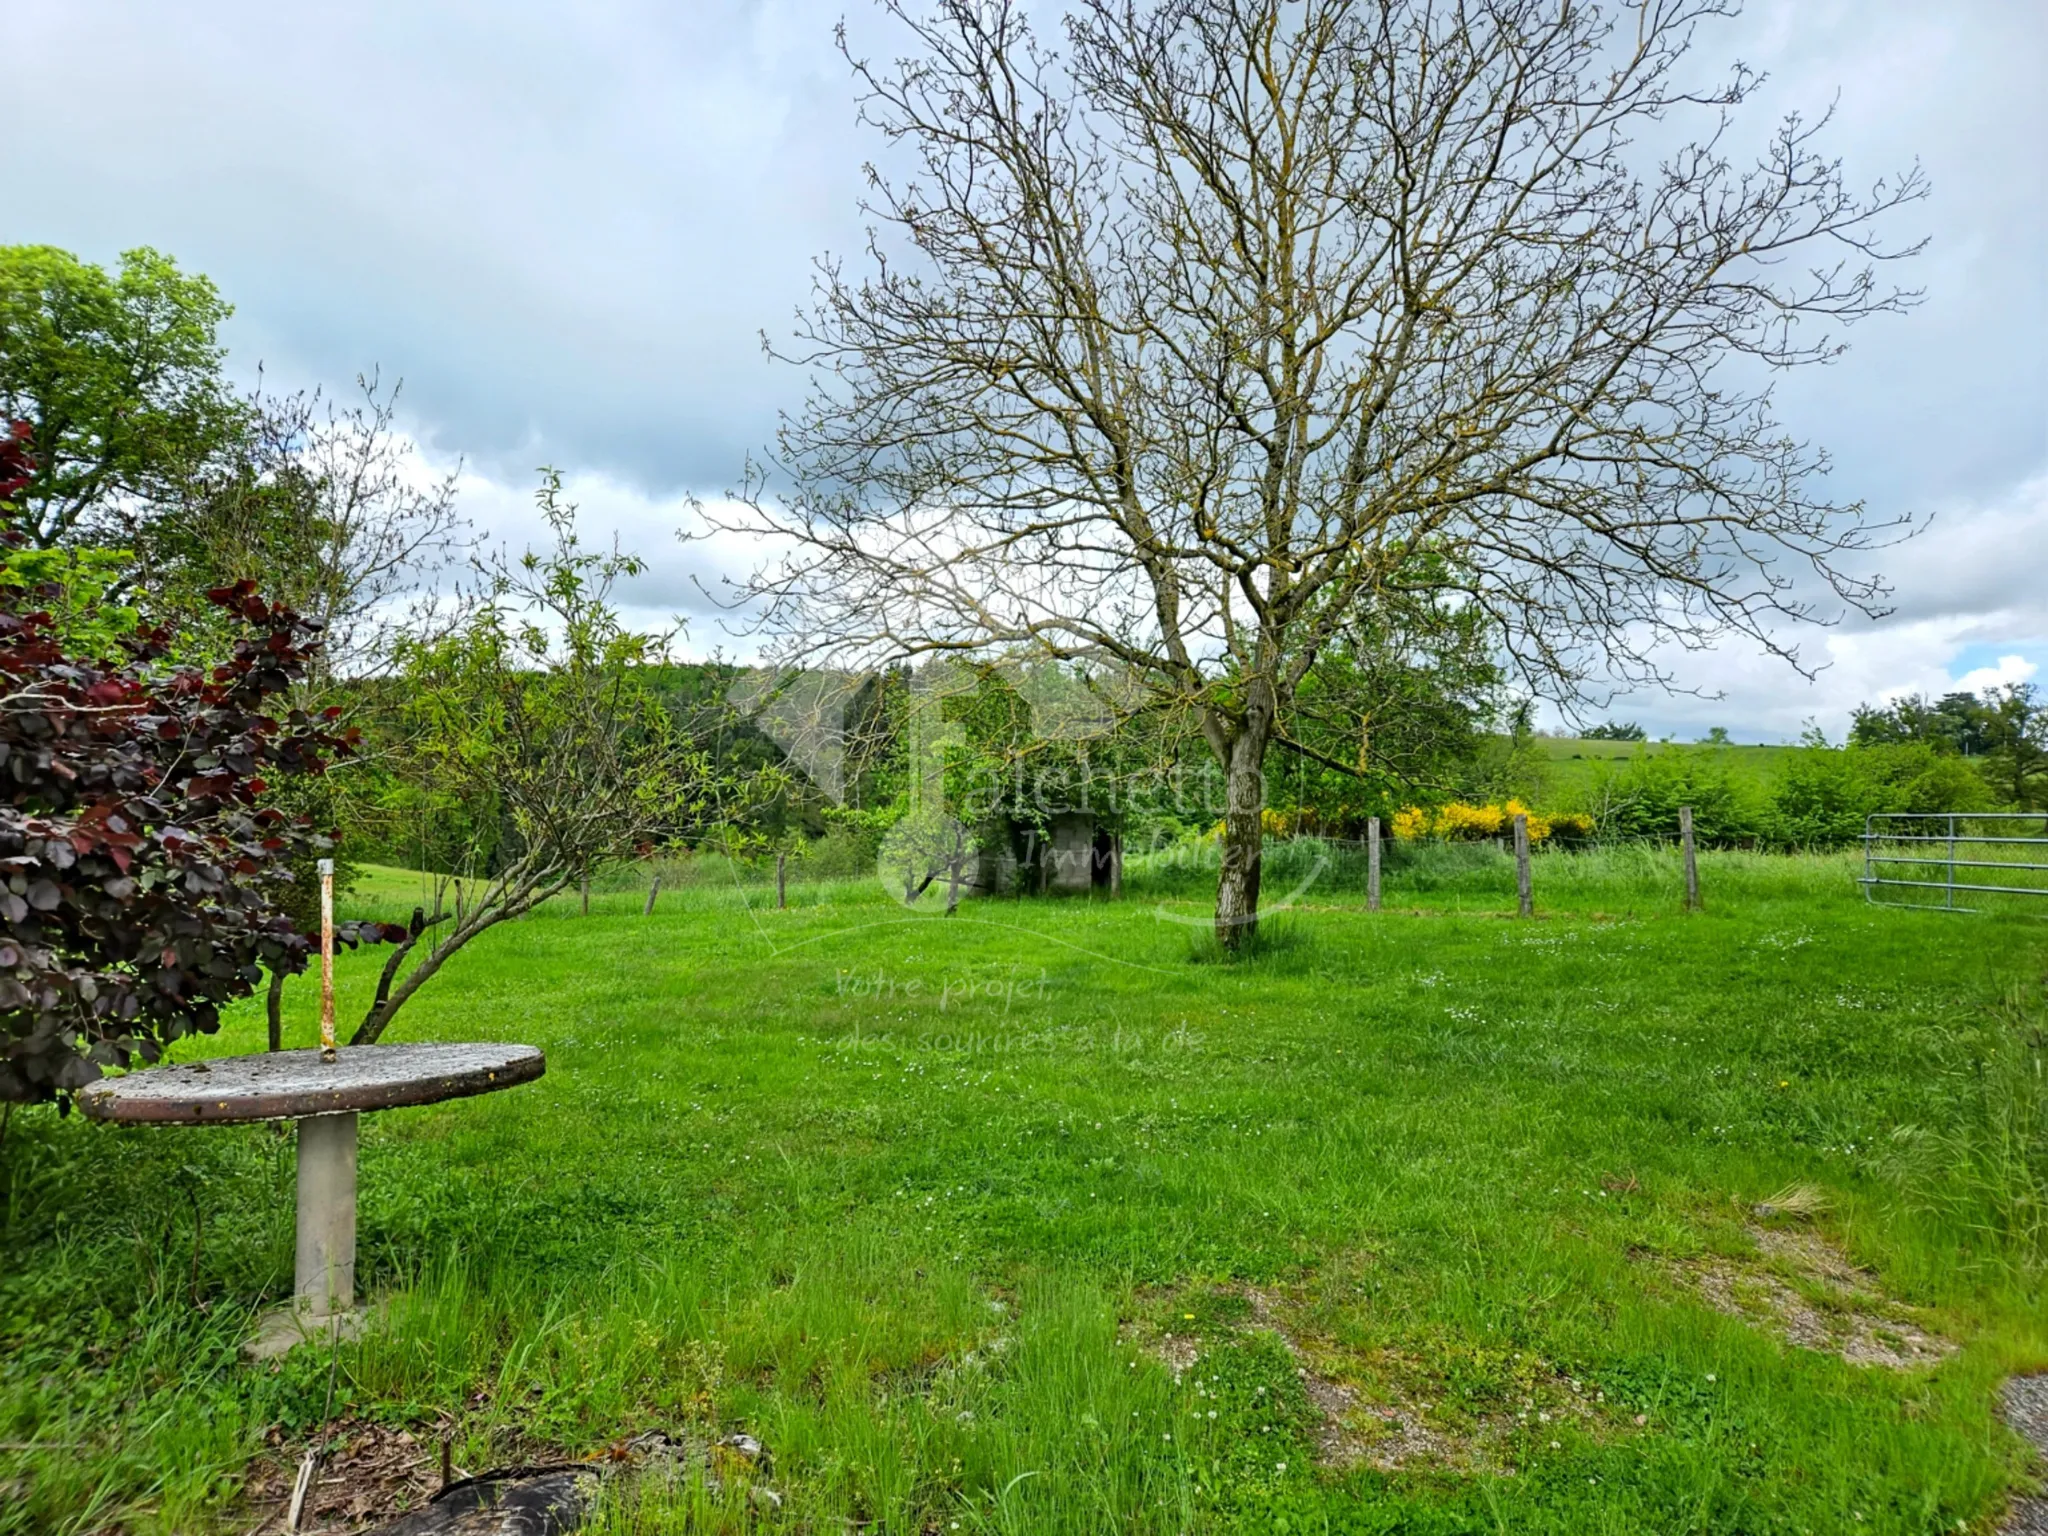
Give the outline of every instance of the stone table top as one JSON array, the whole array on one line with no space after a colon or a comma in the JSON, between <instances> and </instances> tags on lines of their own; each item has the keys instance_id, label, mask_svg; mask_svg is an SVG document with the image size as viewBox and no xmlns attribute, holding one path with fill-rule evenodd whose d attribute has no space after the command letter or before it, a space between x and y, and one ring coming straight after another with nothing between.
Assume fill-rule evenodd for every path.
<instances>
[{"instance_id":1,"label":"stone table top","mask_svg":"<svg viewBox=\"0 0 2048 1536\"><path fill-rule=\"evenodd\" d=\"M90 1116L107 1121L170 1123L244 1123L418 1105L494 1091L538 1079L546 1069L543 1053L532 1046L476 1043L342 1046L333 1062L324 1062L317 1048L230 1057L143 1069L96 1083L78 1093L79 1106Z\"/></svg>"}]
</instances>

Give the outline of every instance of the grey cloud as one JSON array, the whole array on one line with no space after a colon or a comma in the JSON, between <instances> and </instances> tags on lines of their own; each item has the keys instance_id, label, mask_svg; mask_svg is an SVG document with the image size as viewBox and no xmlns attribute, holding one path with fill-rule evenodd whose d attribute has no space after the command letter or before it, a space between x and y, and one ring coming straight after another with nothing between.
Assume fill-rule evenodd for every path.
<instances>
[{"instance_id":1,"label":"grey cloud","mask_svg":"<svg viewBox=\"0 0 2048 1536\"><path fill-rule=\"evenodd\" d=\"M700 615L693 639L719 639L690 573L744 568L739 552L674 546L678 491L716 494L765 440L802 378L761 361L758 331L786 332L817 253L859 246L859 164L881 147L854 126L853 91L831 41L843 0L623 0L567 7L522 0L372 0L326 7L223 0L198 8L119 0L14 0L8 9L9 91L0 105L0 174L9 190L9 239L51 241L104 261L129 244L152 243L213 276L239 308L230 336L240 365L263 359L285 381L339 383L370 364L405 377L412 427L439 463L462 457L488 481L471 512L499 533L518 529L531 467L545 461L613 489L588 507L656 564L631 601ZM1788 429L1834 450L1833 491L1887 517L1951 507L1926 537L1877 561L1900 586L1892 627L1939 620L1939 634L1995 639L2039 633L2038 550L2048 543L2039 481L2048 465L2048 10L2019 0L1759 0L1736 25L1701 29L1701 61L1743 60L1770 73L1760 112L1840 106L1830 141L1853 181L1869 181L1920 157L1934 191L1893 233L1933 239L1906 277L1930 290L1919 312L1857 328L1842 363L1785 379L1779 400ZM1721 718L1783 713L1790 675L1727 657L1704 670L1744 694L1713 710ZM885 57L893 46L868 7L850 14L860 50Z\"/></svg>"},{"instance_id":2,"label":"grey cloud","mask_svg":"<svg viewBox=\"0 0 2048 1536\"><path fill-rule=\"evenodd\" d=\"M1884 511L1918 512L1957 498L1984 500L2048 466L2048 157L2048 9L2007 0L1928 5L1902 0L1777 0L1744 18L1747 59L1772 74L1758 101L1775 113L1803 107L1810 116L1840 93L1831 139L1852 182L1866 182L1920 159L1932 183L1931 197L1901 219L1898 233L1925 233L1929 249L1898 274L1927 291L1924 304L1910 316L1855 328L1841 363L1787 378L1779 396L1788 425L1834 452L1836 493Z\"/></svg>"},{"instance_id":3,"label":"grey cloud","mask_svg":"<svg viewBox=\"0 0 2048 1536\"><path fill-rule=\"evenodd\" d=\"M240 311L231 331L239 361L262 358L289 379L337 381L371 364L404 376L419 431L437 450L516 477L542 453L571 466L603 469L655 489L722 486L767 435L783 379L762 362L757 331L784 325L818 250L850 243L857 165L850 92L830 45L831 12L766 5L281 7L242 0L204 9L34 0L10 17L10 48L33 63L12 79L0 152L15 208L36 210L9 232L109 257L125 244L155 243L215 277Z\"/></svg>"},{"instance_id":4,"label":"grey cloud","mask_svg":"<svg viewBox=\"0 0 2048 1536\"><path fill-rule=\"evenodd\" d=\"M336 381L371 363L406 376L420 432L438 450L515 478L540 454L658 491L727 485L801 380L761 362L756 333L785 330L817 252L857 245L858 165L880 147L854 128L852 88L830 42L838 0L594 5L372 3L314 8L232 0L197 9L112 0L15 0L8 43L17 59L0 144L17 237L51 240L105 258L127 243L156 243L215 276L238 305L236 348L296 378ZM2048 203L2040 145L2048 140L2048 12L2009 0L1927 6L1916 0L1773 0L1732 26L1703 28L1701 61L1745 60L1773 74L1756 105L1766 114L1841 100L1833 141L1854 178L1876 177L1922 156L1935 192L1897 231L1935 236L1912 276L1931 292L1917 316L1862 328L1842 366L1786 381L1787 423L1837 450L1841 492L1884 506L1994 493L2048 460ZM886 54L890 35L859 7L850 18L865 47Z\"/></svg>"},{"instance_id":5,"label":"grey cloud","mask_svg":"<svg viewBox=\"0 0 2048 1536\"><path fill-rule=\"evenodd\" d=\"M2041 562L2048 553L2048 475L2026 482L1989 506L1950 505L1937 510L1925 531L1895 552L1886 564L1894 573L1895 591L1886 623L1973 614L2020 617L2021 633L2048 633L2048 571Z\"/></svg>"}]
</instances>

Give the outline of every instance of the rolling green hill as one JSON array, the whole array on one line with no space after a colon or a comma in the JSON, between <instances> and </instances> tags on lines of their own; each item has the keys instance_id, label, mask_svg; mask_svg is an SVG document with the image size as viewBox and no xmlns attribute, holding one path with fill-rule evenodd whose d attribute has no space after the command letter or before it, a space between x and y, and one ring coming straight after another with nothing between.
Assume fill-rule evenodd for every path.
<instances>
[{"instance_id":1,"label":"rolling green hill","mask_svg":"<svg viewBox=\"0 0 2048 1536\"><path fill-rule=\"evenodd\" d=\"M1546 795L1566 797L1590 785L1600 764L1618 764L1637 754L1654 754L1674 750L1700 750L1691 744L1545 737L1536 741L1546 759ZM1733 745L1714 749L1738 776L1747 777L1759 783L1768 782L1787 758L1799 751L1798 747L1782 745Z\"/></svg>"}]
</instances>

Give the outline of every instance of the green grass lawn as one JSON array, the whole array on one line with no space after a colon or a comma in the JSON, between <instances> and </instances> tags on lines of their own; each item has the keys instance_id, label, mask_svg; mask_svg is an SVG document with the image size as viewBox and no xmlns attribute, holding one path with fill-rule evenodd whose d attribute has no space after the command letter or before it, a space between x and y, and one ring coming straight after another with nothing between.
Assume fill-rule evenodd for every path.
<instances>
[{"instance_id":1,"label":"green grass lawn","mask_svg":"<svg viewBox=\"0 0 2048 1536\"><path fill-rule=\"evenodd\" d=\"M1513 921L1510 871L1490 856L1397 872L1379 916L1334 882L1307 884L1249 961L1222 962L1202 933L1203 893L1136 870L1123 902L972 902L954 919L895 907L872 882L796 887L784 913L756 886L668 891L651 918L632 889L554 907L490 933L431 984L387 1038L531 1041L550 1061L537 1085L363 1121L360 1276L382 1306L362 1344L252 1365L237 1352L254 1313L291 1290L291 1144L268 1129L115 1129L17 1112L6 1139L0 1297L0 1532L250 1530L262 1516L241 1487L253 1463L291 1460L331 1414L452 1440L461 1467L589 1453L639 1431L758 1436L779 1505L725 1479L619 1485L607 1530L1602 1532L1989 1532L2027 1462L1994 1413L2001 1379L2048 1364L2048 1127L2039 1070L2048 925L1867 908L1844 860L1707 855L1705 914L1683 916L1668 853L1542 856L1537 921ZM1929 1364L1849 1364L1833 1346L1867 1329L1928 1341ZM351 903L365 914L409 911L418 877L374 870ZM342 1016L359 1015L380 957L341 961ZM248 1007L203 1053L260 1049L261 1011ZM312 992L290 992L292 1044L311 1038ZM1752 1208L1799 1184L1817 1195L1760 1218ZM1813 1259L1854 1261L1828 1284Z\"/></svg>"}]
</instances>

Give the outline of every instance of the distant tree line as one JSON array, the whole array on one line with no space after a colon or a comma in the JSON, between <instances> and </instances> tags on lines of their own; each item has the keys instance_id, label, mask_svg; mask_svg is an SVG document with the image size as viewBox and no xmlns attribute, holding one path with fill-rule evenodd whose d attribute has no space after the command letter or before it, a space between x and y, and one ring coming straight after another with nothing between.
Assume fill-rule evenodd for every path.
<instances>
[{"instance_id":1,"label":"distant tree line","mask_svg":"<svg viewBox=\"0 0 2048 1536\"><path fill-rule=\"evenodd\" d=\"M1921 745L1939 754L1973 760L1996 799L2011 809L2034 809L2048 804L2048 702L2033 683L2021 682L1987 690L1982 693L1952 692L1932 701L1915 693L1886 704L1860 706L1854 713L1849 742L1858 747Z\"/></svg>"}]
</instances>

